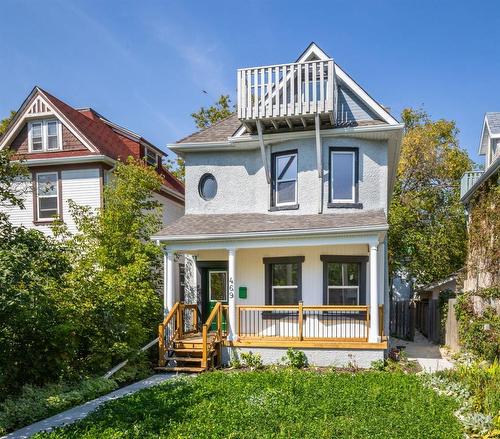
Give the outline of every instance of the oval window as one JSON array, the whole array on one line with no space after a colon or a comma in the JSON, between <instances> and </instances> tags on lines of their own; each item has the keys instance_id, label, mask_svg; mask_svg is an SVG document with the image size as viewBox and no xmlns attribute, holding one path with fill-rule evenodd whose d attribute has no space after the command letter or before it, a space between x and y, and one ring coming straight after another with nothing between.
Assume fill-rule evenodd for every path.
<instances>
[{"instance_id":1,"label":"oval window","mask_svg":"<svg viewBox=\"0 0 500 439\"><path fill-rule=\"evenodd\" d=\"M215 178L212 174L207 173L202 176L199 183L199 193L202 198L207 201L212 200L216 196L217 192L217 182Z\"/></svg>"}]
</instances>

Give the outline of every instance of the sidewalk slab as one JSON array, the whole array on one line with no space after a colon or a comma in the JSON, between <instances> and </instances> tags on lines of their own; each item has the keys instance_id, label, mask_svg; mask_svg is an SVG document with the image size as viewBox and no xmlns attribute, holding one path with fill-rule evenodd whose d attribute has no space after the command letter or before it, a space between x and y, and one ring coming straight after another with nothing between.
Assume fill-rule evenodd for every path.
<instances>
[{"instance_id":1,"label":"sidewalk slab","mask_svg":"<svg viewBox=\"0 0 500 439\"><path fill-rule=\"evenodd\" d=\"M173 374L157 374L128 386L121 388L98 398L55 415L49 418L42 420L13 432L4 436L0 439L24 439L43 431L50 431L55 428L71 424L85 417L101 405L109 401L114 400L147 388L154 386L171 379L177 375Z\"/></svg>"}]
</instances>

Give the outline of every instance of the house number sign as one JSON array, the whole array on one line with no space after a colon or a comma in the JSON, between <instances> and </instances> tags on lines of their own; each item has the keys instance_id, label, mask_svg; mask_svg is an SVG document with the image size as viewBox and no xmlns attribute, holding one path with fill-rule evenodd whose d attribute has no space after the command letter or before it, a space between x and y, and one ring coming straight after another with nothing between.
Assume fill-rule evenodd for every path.
<instances>
[{"instance_id":1,"label":"house number sign","mask_svg":"<svg viewBox=\"0 0 500 439\"><path fill-rule=\"evenodd\" d=\"M234 298L234 280L231 276L229 279L229 298L232 299Z\"/></svg>"}]
</instances>

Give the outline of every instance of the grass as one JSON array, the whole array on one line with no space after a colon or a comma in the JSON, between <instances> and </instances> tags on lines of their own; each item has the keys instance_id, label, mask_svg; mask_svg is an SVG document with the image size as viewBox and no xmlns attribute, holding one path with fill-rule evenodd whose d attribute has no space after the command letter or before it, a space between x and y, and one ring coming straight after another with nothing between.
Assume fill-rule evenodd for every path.
<instances>
[{"instance_id":1,"label":"grass","mask_svg":"<svg viewBox=\"0 0 500 439\"><path fill-rule=\"evenodd\" d=\"M462 438L461 428L453 413L457 403L422 386L417 376L402 373L370 372L347 373L303 371L282 369L247 372L211 372L192 378L178 379L107 404L87 418L69 427L36 437L41 438L204 438L290 438Z\"/></svg>"}]
</instances>

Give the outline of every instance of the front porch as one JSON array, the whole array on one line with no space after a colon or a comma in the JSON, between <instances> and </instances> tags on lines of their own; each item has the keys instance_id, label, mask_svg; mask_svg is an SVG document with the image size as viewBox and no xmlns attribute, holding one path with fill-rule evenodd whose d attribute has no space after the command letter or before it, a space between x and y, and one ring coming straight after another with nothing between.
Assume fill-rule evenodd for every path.
<instances>
[{"instance_id":1,"label":"front porch","mask_svg":"<svg viewBox=\"0 0 500 439\"><path fill-rule=\"evenodd\" d=\"M344 236L324 236L320 238L259 240L223 242L178 242L165 247L165 285L164 294L166 318L160 328L160 366L180 370L185 367L194 372L226 364L234 353L249 351L260 353L265 362L276 362L288 347L303 350L321 365L333 364L361 355L359 362L366 365L374 359L382 358L387 347L384 312L387 290L385 251L385 233ZM175 273L178 262L183 265L185 276L182 288Z\"/></svg>"}]
</instances>

